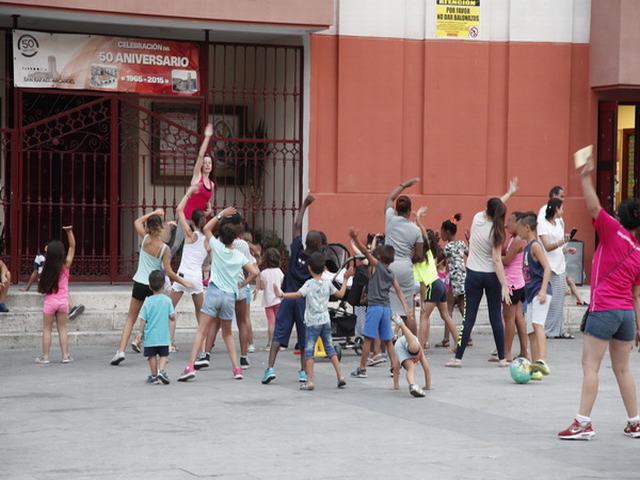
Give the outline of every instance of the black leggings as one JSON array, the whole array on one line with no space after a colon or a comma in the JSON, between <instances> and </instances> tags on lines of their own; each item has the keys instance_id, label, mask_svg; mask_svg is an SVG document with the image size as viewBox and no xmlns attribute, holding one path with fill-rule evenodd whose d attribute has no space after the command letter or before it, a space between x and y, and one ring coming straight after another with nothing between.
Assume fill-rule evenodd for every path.
<instances>
[{"instance_id":1,"label":"black leggings","mask_svg":"<svg viewBox=\"0 0 640 480\"><path fill-rule=\"evenodd\" d=\"M479 307L483 294L486 293L488 306L489 317L498 354L500 360L504 359L504 332L501 307L502 299L501 285L495 273L477 272L467 269L465 285L466 306L465 317L461 334L459 338L455 357L462 360L462 358L475 323Z\"/></svg>"}]
</instances>

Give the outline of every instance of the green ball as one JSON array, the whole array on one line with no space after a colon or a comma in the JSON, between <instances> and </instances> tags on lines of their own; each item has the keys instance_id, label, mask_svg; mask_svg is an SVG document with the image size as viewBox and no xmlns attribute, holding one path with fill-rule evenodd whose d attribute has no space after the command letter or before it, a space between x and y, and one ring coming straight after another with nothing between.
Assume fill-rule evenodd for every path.
<instances>
[{"instance_id":1,"label":"green ball","mask_svg":"<svg viewBox=\"0 0 640 480\"><path fill-rule=\"evenodd\" d=\"M512 378L516 383L520 384L524 384L528 383L531 379L531 365L528 359L523 357L519 357L514 359L510 366L510 373Z\"/></svg>"}]
</instances>

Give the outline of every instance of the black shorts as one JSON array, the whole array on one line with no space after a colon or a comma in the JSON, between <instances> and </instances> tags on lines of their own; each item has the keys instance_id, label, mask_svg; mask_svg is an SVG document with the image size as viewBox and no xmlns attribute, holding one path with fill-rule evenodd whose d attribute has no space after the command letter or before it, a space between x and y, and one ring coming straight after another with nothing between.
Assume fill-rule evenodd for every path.
<instances>
[{"instance_id":1,"label":"black shorts","mask_svg":"<svg viewBox=\"0 0 640 480\"><path fill-rule=\"evenodd\" d=\"M134 281L132 292L132 297L137 300L142 301L151 296L153 292L148 285L145 285Z\"/></svg>"},{"instance_id":2,"label":"black shorts","mask_svg":"<svg viewBox=\"0 0 640 480\"><path fill-rule=\"evenodd\" d=\"M524 303L525 297L525 287L516 290L513 290L510 296L511 302L512 305L516 305L519 303Z\"/></svg>"},{"instance_id":3,"label":"black shorts","mask_svg":"<svg viewBox=\"0 0 640 480\"><path fill-rule=\"evenodd\" d=\"M144 347L144 357L153 357L157 356L164 357L169 357L169 345L163 346L156 346Z\"/></svg>"},{"instance_id":4,"label":"black shorts","mask_svg":"<svg viewBox=\"0 0 640 480\"><path fill-rule=\"evenodd\" d=\"M441 279L437 279L427 287L425 298L425 302L436 303L447 303L447 298L446 287L444 283Z\"/></svg>"}]
</instances>

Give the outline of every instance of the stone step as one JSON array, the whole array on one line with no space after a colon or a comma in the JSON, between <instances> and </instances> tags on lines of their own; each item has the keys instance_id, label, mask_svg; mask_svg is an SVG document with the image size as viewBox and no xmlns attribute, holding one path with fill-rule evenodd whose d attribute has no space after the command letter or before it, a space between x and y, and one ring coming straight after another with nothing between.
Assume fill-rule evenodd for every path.
<instances>
[{"instance_id":1,"label":"stone step","mask_svg":"<svg viewBox=\"0 0 640 480\"><path fill-rule=\"evenodd\" d=\"M130 286L106 286L98 288L82 286L72 291L74 300L85 305L85 313L75 320L68 322L68 331L74 345L116 345L126 319L130 296ZM0 348L13 348L34 347L40 343L42 328L42 295L32 292L10 292L7 303L11 311L0 315ZM177 340L188 342L193 338L197 325L191 300L183 297L177 308ZM576 306L573 297L567 297L565 306L566 312L566 327L573 332L577 331L585 308ZM267 332L267 323L260 297L251 305L251 318L254 332ZM486 304L484 300L480 307L474 331L481 333L490 330ZM442 323L437 311L432 314L432 325L434 330L440 330ZM459 312L454 312L454 321L458 324L463 323ZM584 290L585 298L588 298L588 290Z\"/></svg>"}]
</instances>

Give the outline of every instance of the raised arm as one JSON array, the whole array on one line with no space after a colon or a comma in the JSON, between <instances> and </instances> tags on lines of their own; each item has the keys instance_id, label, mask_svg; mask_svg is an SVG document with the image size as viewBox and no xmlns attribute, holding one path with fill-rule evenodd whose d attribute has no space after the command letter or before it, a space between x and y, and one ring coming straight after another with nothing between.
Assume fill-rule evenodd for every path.
<instances>
[{"instance_id":1,"label":"raised arm","mask_svg":"<svg viewBox=\"0 0 640 480\"><path fill-rule=\"evenodd\" d=\"M185 195L180 202L177 207L177 211L178 221L184 233L185 238L187 238L191 241L193 241L193 232L185 216L184 211L190 197L197 191L198 187L192 185L187 191Z\"/></svg>"},{"instance_id":2,"label":"raised arm","mask_svg":"<svg viewBox=\"0 0 640 480\"><path fill-rule=\"evenodd\" d=\"M65 266L70 269L73 262L76 246L76 242L75 237L73 231L73 226L69 225L70 226L64 226L63 229L66 233L69 245L67 255L65 262Z\"/></svg>"},{"instance_id":3,"label":"raised arm","mask_svg":"<svg viewBox=\"0 0 640 480\"><path fill-rule=\"evenodd\" d=\"M416 222L421 232L424 242L424 251L428 251L431 248L426 229L422 222L422 218L427 215L426 214L428 210L428 206L423 206L418 209L416 216Z\"/></svg>"},{"instance_id":4,"label":"raised arm","mask_svg":"<svg viewBox=\"0 0 640 480\"><path fill-rule=\"evenodd\" d=\"M506 204L511 197L511 196L517 192L518 188L518 179L519 178L515 177L511 179L507 192L500 198L502 202Z\"/></svg>"},{"instance_id":5,"label":"raised arm","mask_svg":"<svg viewBox=\"0 0 640 480\"><path fill-rule=\"evenodd\" d=\"M344 297L346 293L348 281L349 278L353 277L354 273L354 272L353 268L349 268L345 273L343 277L343 281L340 289L335 293L335 297L340 299L344 298Z\"/></svg>"},{"instance_id":6,"label":"raised arm","mask_svg":"<svg viewBox=\"0 0 640 480\"><path fill-rule=\"evenodd\" d=\"M416 184L420 179L419 177L415 177L400 183L399 185L390 192L386 200L385 205L385 213L388 208L393 208L393 205L398 196L406 189Z\"/></svg>"},{"instance_id":7,"label":"raised arm","mask_svg":"<svg viewBox=\"0 0 640 480\"><path fill-rule=\"evenodd\" d=\"M513 241L510 246L502 257L502 262L504 266L510 265L518 253L519 253L523 250L525 246L525 242L520 239Z\"/></svg>"},{"instance_id":8,"label":"raised arm","mask_svg":"<svg viewBox=\"0 0 640 480\"><path fill-rule=\"evenodd\" d=\"M209 241L213 235L213 231L214 231L217 224L221 219L225 217L229 217L235 215L238 211L233 207L227 207L207 222L203 229L203 233L205 234L207 241Z\"/></svg>"},{"instance_id":9,"label":"raised arm","mask_svg":"<svg viewBox=\"0 0 640 480\"><path fill-rule=\"evenodd\" d=\"M200 181L201 171L204 159L209 146L210 140L213 135L213 126L210 122L205 128L204 135L204 139L200 147L197 158L196 162L195 162L191 181L191 185L196 184Z\"/></svg>"},{"instance_id":10,"label":"raised arm","mask_svg":"<svg viewBox=\"0 0 640 480\"><path fill-rule=\"evenodd\" d=\"M315 197L310 194L308 194L304 200L302 205L296 216L294 221L293 234L294 238L302 235L302 228L303 224L304 216L308 207L315 201Z\"/></svg>"},{"instance_id":11,"label":"raised arm","mask_svg":"<svg viewBox=\"0 0 640 480\"><path fill-rule=\"evenodd\" d=\"M591 155L587 160L587 162L582 169L580 173L581 177L581 183L586 204L590 214L595 219L598 215L601 209L601 205L595 189L591 180L591 173L594 169L594 163L593 158Z\"/></svg>"},{"instance_id":12,"label":"raised arm","mask_svg":"<svg viewBox=\"0 0 640 480\"><path fill-rule=\"evenodd\" d=\"M139 237L144 237L146 232L145 229L145 223L148 219L150 217L155 214L164 217L164 209L157 209L150 213L137 218L134 222L134 227Z\"/></svg>"},{"instance_id":13,"label":"raised arm","mask_svg":"<svg viewBox=\"0 0 640 480\"><path fill-rule=\"evenodd\" d=\"M508 305L511 305L510 294L505 275L502 260L502 250L501 246L493 246L492 257L498 279L501 285L502 293L502 301Z\"/></svg>"},{"instance_id":14,"label":"raised arm","mask_svg":"<svg viewBox=\"0 0 640 480\"><path fill-rule=\"evenodd\" d=\"M363 253L368 261L370 266L376 266L378 263L378 261L365 246L363 246L358 237L358 231L351 227L349 231L350 238L352 239L353 243L358 250Z\"/></svg>"}]
</instances>

